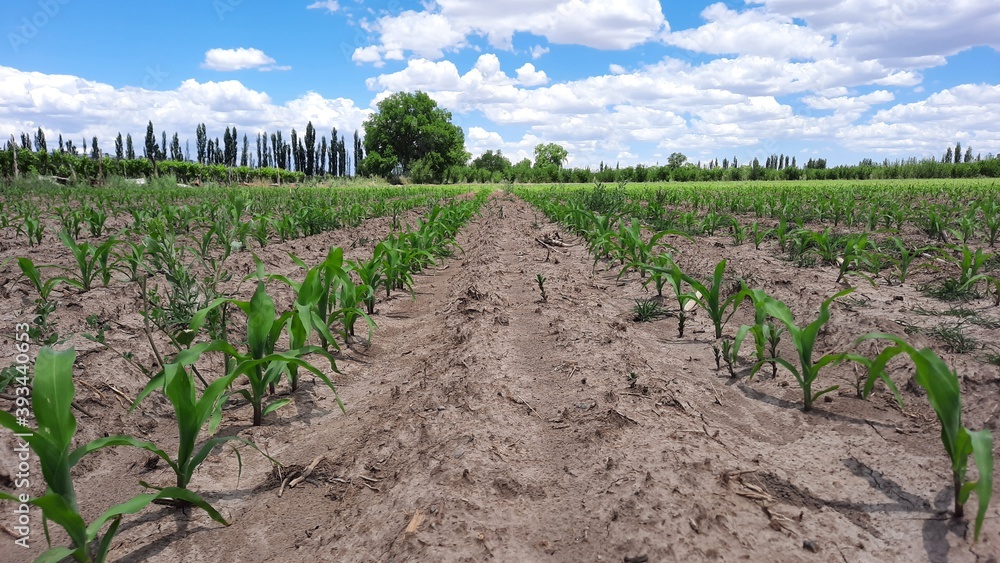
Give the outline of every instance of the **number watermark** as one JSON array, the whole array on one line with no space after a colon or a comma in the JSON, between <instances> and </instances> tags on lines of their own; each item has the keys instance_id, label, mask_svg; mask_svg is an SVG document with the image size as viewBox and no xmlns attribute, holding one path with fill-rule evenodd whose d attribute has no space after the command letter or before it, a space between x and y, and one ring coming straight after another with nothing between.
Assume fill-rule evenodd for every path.
<instances>
[{"instance_id":1,"label":"number watermark","mask_svg":"<svg viewBox=\"0 0 1000 563\"><path fill-rule=\"evenodd\" d=\"M13 496L17 497L11 529L16 535L15 544L28 549L32 530L30 505L31 465L32 452L25 439L31 437L32 433L15 433L16 444L13 449L16 466L13 476L14 480ZM20 323L15 326L14 357L13 369L17 372L11 384L15 403L14 415L19 425L28 429L32 419L32 385L31 348L28 323Z\"/></svg>"}]
</instances>

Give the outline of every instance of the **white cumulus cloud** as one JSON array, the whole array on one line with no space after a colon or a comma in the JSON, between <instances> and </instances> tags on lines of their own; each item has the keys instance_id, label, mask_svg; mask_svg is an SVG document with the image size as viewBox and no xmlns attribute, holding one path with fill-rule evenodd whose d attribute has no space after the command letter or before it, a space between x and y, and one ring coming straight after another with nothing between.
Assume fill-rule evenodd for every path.
<instances>
[{"instance_id":1,"label":"white cumulus cloud","mask_svg":"<svg viewBox=\"0 0 1000 563\"><path fill-rule=\"evenodd\" d=\"M524 86L540 86L548 83L549 79L544 71L537 70L532 63L526 63L516 70L518 82Z\"/></svg>"},{"instance_id":2,"label":"white cumulus cloud","mask_svg":"<svg viewBox=\"0 0 1000 563\"><path fill-rule=\"evenodd\" d=\"M315 9L324 10L329 13L334 13L338 11L340 7L338 2L335 0L319 0L309 5L308 5L306 9Z\"/></svg>"},{"instance_id":3,"label":"white cumulus cloud","mask_svg":"<svg viewBox=\"0 0 1000 563\"><path fill-rule=\"evenodd\" d=\"M544 37L551 43L582 45L599 49L626 49L648 42L669 27L657 0L517 0L485 3L473 0L437 0L422 11L407 10L397 15L384 16L373 22L366 22L363 27L380 35L376 44L359 47L355 53L355 62L376 62L370 53L377 52L384 58L402 59L408 51L418 58L440 59L446 51L466 47L469 35L484 36L495 49L512 50L514 33L525 32ZM549 50L537 45L530 51L536 59Z\"/></svg>"},{"instance_id":4,"label":"white cumulus cloud","mask_svg":"<svg viewBox=\"0 0 1000 563\"><path fill-rule=\"evenodd\" d=\"M161 91L132 87L119 88L69 75L51 75L0 66L0 80L4 85L4 94L0 106L0 135L4 138L41 127L53 139L60 134L69 139L98 137L106 151L118 133L131 133L134 139L142 139L148 121L153 121L156 131L178 132L181 139L193 139L196 126L204 122L211 136L220 135L225 127L234 126L251 137L258 131L288 131L293 127L302 132L310 119L320 134L328 134L332 126L343 132L358 130L371 111L356 106L353 100L342 98L327 98L316 92L310 92L282 104L277 104L265 93L248 88L237 80L201 82L191 79L183 81L176 89Z\"/></svg>"},{"instance_id":5,"label":"white cumulus cloud","mask_svg":"<svg viewBox=\"0 0 1000 563\"><path fill-rule=\"evenodd\" d=\"M275 60L257 48L244 48L228 49L214 48L206 52L205 59L201 66L206 69L218 71L234 71L250 69L267 70L287 70L291 67L277 66Z\"/></svg>"}]
</instances>

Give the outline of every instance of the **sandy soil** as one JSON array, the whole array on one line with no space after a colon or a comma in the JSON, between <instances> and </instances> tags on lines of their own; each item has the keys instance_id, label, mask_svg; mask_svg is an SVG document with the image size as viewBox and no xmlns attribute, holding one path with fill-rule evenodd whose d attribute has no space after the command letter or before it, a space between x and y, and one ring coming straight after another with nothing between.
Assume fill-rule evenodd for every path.
<instances>
[{"instance_id":1,"label":"sandy soil","mask_svg":"<svg viewBox=\"0 0 1000 563\"><path fill-rule=\"evenodd\" d=\"M842 388L807 414L800 410L801 394L790 374L733 380L714 366L711 325L702 313L689 320L684 338L677 338L676 319L633 322L633 300L650 296L633 274L616 284L617 270L591 272L592 261L581 244L550 253L534 239L559 229L525 203L499 192L457 239L464 252L416 278L416 300L402 292L379 304L372 346L345 349L335 379L348 412L341 414L329 389L308 379L293 396L294 404L269 416L262 427L250 427L248 406L228 407L220 433L245 436L285 466L279 471L253 450L242 448L242 474L232 447L221 448L197 471L192 484L233 523L224 528L199 513L158 506L125 520L111 552L114 561L654 561L997 561L1000 545L1000 502L995 498L977 545L966 523L950 520L950 469L933 412L911 384L904 361L892 373L904 390L905 411L882 389L866 402L854 397L855 368L838 365L819 377ZM77 399L90 416L77 412L82 440L125 431L172 450L176 433L166 400L152 397L130 415L126 407L144 385L143 376L107 348L76 337L71 341L79 349ZM749 244L734 248L723 238L675 240L683 270L707 276L722 257L730 260L730 270L790 304L798 319L814 316L821 301L841 288L831 267L801 269ZM914 312L949 307L919 294L920 276L902 286L872 288L861 284L854 295L836 304L818 351L844 351L858 335L875 330L902 334L900 322L927 327L943 320ZM75 470L81 506L88 518L141 491L138 481L171 485L169 468L148 468L144 453L119 447L89 456ZM151 366L135 292L119 285L81 295L65 291L57 314L61 333L88 332L83 318L94 312L111 321L107 341ZM966 427L998 429L1000 373L979 354L942 354L962 375ZM354 246L360 257L389 230L385 220L372 220L359 227L267 247L259 252L271 272L298 274L285 252L293 251L309 262L321 259L330 245ZM28 285L14 281L8 266L0 323L9 327L30 313ZM29 560L45 543L39 532L30 554L3 549L0 561ZM12 439L5 434L0 481L8 487ZM994 346L1000 343L997 332L971 327L971 335ZM37 251L54 263L67 258L54 243ZM995 320L1000 314L984 300L966 305ZM315 462L311 475L294 487L283 485ZM726 326L727 335L751 318L744 310ZM940 342L918 333L910 341L940 350ZM535 274L544 274L547 301L541 302Z\"/></svg>"}]
</instances>

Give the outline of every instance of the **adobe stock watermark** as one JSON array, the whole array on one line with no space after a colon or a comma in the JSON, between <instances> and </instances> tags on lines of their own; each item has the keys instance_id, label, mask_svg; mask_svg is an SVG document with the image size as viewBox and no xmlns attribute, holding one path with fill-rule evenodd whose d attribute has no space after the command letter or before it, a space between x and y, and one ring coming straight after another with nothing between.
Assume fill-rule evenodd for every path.
<instances>
[{"instance_id":1,"label":"adobe stock watermark","mask_svg":"<svg viewBox=\"0 0 1000 563\"><path fill-rule=\"evenodd\" d=\"M23 17L14 30L8 33L8 40L12 50L16 54L20 52L21 48L29 44L40 32L46 26L59 15L65 5L69 4L72 0L41 0L37 3L38 9L32 15Z\"/></svg>"},{"instance_id":2,"label":"adobe stock watermark","mask_svg":"<svg viewBox=\"0 0 1000 563\"><path fill-rule=\"evenodd\" d=\"M224 21L227 14L236 10L243 2L243 0L213 0L213 8L220 22Z\"/></svg>"},{"instance_id":3,"label":"adobe stock watermark","mask_svg":"<svg viewBox=\"0 0 1000 563\"><path fill-rule=\"evenodd\" d=\"M357 50L372 45L369 39L369 34L362 26L355 24L356 31L352 42L348 41L341 41L339 47L340 51L346 62L351 63L360 63L354 60L354 55ZM397 0L392 0L384 9L378 19L390 16L397 16L404 11L403 5Z\"/></svg>"},{"instance_id":4,"label":"adobe stock watermark","mask_svg":"<svg viewBox=\"0 0 1000 563\"><path fill-rule=\"evenodd\" d=\"M11 494L16 500L12 516L13 524L10 528L15 536L15 545L28 549L32 528L30 503L31 467L32 452L26 439L32 437L31 433L15 433L16 443L13 449L16 466L12 475L14 488ZM32 388L31 363L31 349L29 331L30 326L26 323L20 323L15 326L14 363L11 368L16 372L10 387L13 391L15 406L14 414L17 424L27 428L32 418L31 398Z\"/></svg>"},{"instance_id":5,"label":"adobe stock watermark","mask_svg":"<svg viewBox=\"0 0 1000 563\"><path fill-rule=\"evenodd\" d=\"M884 40L888 40L891 32L901 30L905 21L916 14L920 9L922 2L921 0L903 0L894 3L890 6L888 19L882 19L879 23L879 30Z\"/></svg>"},{"instance_id":6,"label":"adobe stock watermark","mask_svg":"<svg viewBox=\"0 0 1000 563\"><path fill-rule=\"evenodd\" d=\"M147 90L153 90L164 83L170 74L162 70L160 66L156 65L157 66L147 66L142 81L142 87Z\"/></svg>"}]
</instances>

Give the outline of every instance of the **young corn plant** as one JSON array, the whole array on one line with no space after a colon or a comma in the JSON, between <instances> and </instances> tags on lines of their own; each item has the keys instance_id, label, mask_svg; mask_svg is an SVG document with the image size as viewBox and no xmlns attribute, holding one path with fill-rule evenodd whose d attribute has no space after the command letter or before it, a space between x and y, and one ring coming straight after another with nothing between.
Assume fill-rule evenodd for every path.
<instances>
[{"instance_id":1,"label":"young corn plant","mask_svg":"<svg viewBox=\"0 0 1000 563\"><path fill-rule=\"evenodd\" d=\"M31 215L24 216L22 225L19 231L23 232L27 238L29 246L33 246L41 244L45 228L44 224L38 216Z\"/></svg>"},{"instance_id":2,"label":"young corn plant","mask_svg":"<svg viewBox=\"0 0 1000 563\"><path fill-rule=\"evenodd\" d=\"M95 209L89 207L84 210L84 214L91 236L95 237L100 237L102 234L106 223L108 219L108 215L104 208L99 207ZM77 234L75 238L79 238Z\"/></svg>"},{"instance_id":3,"label":"young corn plant","mask_svg":"<svg viewBox=\"0 0 1000 563\"><path fill-rule=\"evenodd\" d=\"M32 341L42 344L53 344L59 339L54 327L55 323L50 321L50 315L55 311L56 305L55 301L51 299L52 292L59 283L65 282L65 278L58 276L43 281L40 270L29 257L18 257L18 264L23 274L32 284L40 296L35 301L34 317L28 332Z\"/></svg>"},{"instance_id":4,"label":"young corn plant","mask_svg":"<svg viewBox=\"0 0 1000 563\"><path fill-rule=\"evenodd\" d=\"M82 225L84 221L84 210L67 210L64 208L58 208L56 211L59 216L60 224L63 229L71 233L74 238L79 238L82 231Z\"/></svg>"},{"instance_id":5,"label":"young corn plant","mask_svg":"<svg viewBox=\"0 0 1000 563\"><path fill-rule=\"evenodd\" d=\"M866 396L877 377L887 378L884 371L886 364L891 357L903 353L910 357L915 367L914 381L927 391L927 397L941 424L941 440L950 459L955 495L954 518L963 518L965 505L974 491L978 497L978 508L974 525L974 542L978 540L992 493L993 468L994 464L992 435L988 430L972 431L962 425L962 410L961 395L958 377L937 354L928 348L916 349L898 336L877 333L864 336L858 341L877 338L891 341L894 345L881 353L871 364L869 376L865 386ZM977 481L966 480L969 455L973 458L979 474Z\"/></svg>"},{"instance_id":6,"label":"young corn plant","mask_svg":"<svg viewBox=\"0 0 1000 563\"><path fill-rule=\"evenodd\" d=\"M419 251L407 245L404 238L398 234L390 234L375 247L374 254L382 256L385 281L384 285L387 298L393 290L399 290L408 289L413 295L413 269L411 262L413 255L417 253L424 253L426 258L426 251Z\"/></svg>"},{"instance_id":7,"label":"young corn plant","mask_svg":"<svg viewBox=\"0 0 1000 563\"><path fill-rule=\"evenodd\" d=\"M375 296L372 288L362 283L357 285L350 275L349 268L345 275L337 280L334 287L334 295L337 308L333 313L334 318L339 319L344 330L342 335L346 343L350 341L350 337L355 336L355 327L357 320L364 319L369 327L368 339L371 340L372 330L377 327L374 322L362 307Z\"/></svg>"},{"instance_id":8,"label":"young corn plant","mask_svg":"<svg viewBox=\"0 0 1000 563\"><path fill-rule=\"evenodd\" d=\"M273 221L269 216L260 214L262 215L254 215L251 231L251 235L261 248L263 248L269 243L269 231Z\"/></svg>"},{"instance_id":9,"label":"young corn plant","mask_svg":"<svg viewBox=\"0 0 1000 563\"><path fill-rule=\"evenodd\" d=\"M749 229L750 235L754 245L754 249L759 251L762 243L770 236L774 233L775 229L765 229L761 227L757 221L751 223Z\"/></svg>"},{"instance_id":10,"label":"young corn plant","mask_svg":"<svg viewBox=\"0 0 1000 563\"><path fill-rule=\"evenodd\" d=\"M56 276L43 281L40 269L34 263L30 258L20 256L17 260L22 273L31 283L39 295L39 300L43 302L49 302L51 294L57 285L66 281L63 277Z\"/></svg>"},{"instance_id":11,"label":"young corn plant","mask_svg":"<svg viewBox=\"0 0 1000 563\"><path fill-rule=\"evenodd\" d=\"M276 318L275 304L267 293L263 280L259 280L256 291L249 302L226 298L216 299L207 307L197 312L190 324L190 331L197 333L210 311L228 302L238 307L247 315L247 353L239 352L226 340L217 340L191 347L180 354L200 354L212 351L222 352L232 360L230 371L226 376L234 381L241 375L248 379L250 389L241 389L235 392L242 396L253 406L253 426L262 425L264 416L290 403L290 399L281 399L264 404L265 394L279 381L290 364L309 371L321 379L336 394L336 389L328 377L321 371L301 357L317 352L329 359L332 369L336 369L333 357L322 348L314 346L306 346L284 352L276 352L275 348L282 331L294 312L287 312Z\"/></svg>"},{"instance_id":12,"label":"young corn plant","mask_svg":"<svg viewBox=\"0 0 1000 563\"><path fill-rule=\"evenodd\" d=\"M152 453L165 461L176 474L176 488L187 489L194 473L215 447L229 441L238 441L257 449L254 444L238 436L224 436L210 438L198 446L198 434L207 422L209 435L214 434L221 422L222 407L230 396L228 389L238 374L234 373L212 381L198 398L193 379L185 369L185 365L191 365L199 359L201 348L195 347L180 353L174 362L167 364L159 374L152 378L130 407L130 412L136 408L142 400L155 390L160 389L173 405L178 430L179 440L176 458L172 458L163 450L149 442L129 443Z\"/></svg>"},{"instance_id":13,"label":"young corn plant","mask_svg":"<svg viewBox=\"0 0 1000 563\"><path fill-rule=\"evenodd\" d=\"M109 258L115 245L118 241L113 237L96 246L86 242L78 243L71 238L68 232L60 231L59 236L64 245L72 251L80 276L75 278L66 277L65 281L71 285L79 288L85 292L92 288L94 281L99 275L104 286L110 282L113 263L109 265Z\"/></svg>"},{"instance_id":14,"label":"young corn plant","mask_svg":"<svg viewBox=\"0 0 1000 563\"><path fill-rule=\"evenodd\" d=\"M268 275L267 279L275 279L291 287L296 293L293 311L288 321L289 348L293 350L301 349L307 345L314 330L319 336L321 341L337 347L336 343L325 318L320 313L320 301L329 299L329 287L324 284L324 269L322 265L308 270L303 282L299 283L280 275ZM288 370L290 387L293 392L297 390L299 379L298 365L290 364ZM258 262L258 268L263 267Z\"/></svg>"},{"instance_id":15,"label":"young corn plant","mask_svg":"<svg viewBox=\"0 0 1000 563\"><path fill-rule=\"evenodd\" d=\"M873 286L875 285L873 279L861 271L864 266L871 264L870 256L870 252L867 248L868 244L867 234L851 235L845 239L841 255L837 257L836 262L838 266L838 276L834 283L840 283L848 275L855 275L864 278Z\"/></svg>"},{"instance_id":16,"label":"young corn plant","mask_svg":"<svg viewBox=\"0 0 1000 563\"><path fill-rule=\"evenodd\" d=\"M675 315L678 321L678 338L683 338L684 331L688 310L692 307L691 302L695 301L696 297L683 291L682 285L685 281L686 277L675 262L670 261L668 265L662 267L658 266L651 266L650 268L653 273L662 275L666 284L669 284L678 303L678 307Z\"/></svg>"},{"instance_id":17,"label":"young corn plant","mask_svg":"<svg viewBox=\"0 0 1000 563\"><path fill-rule=\"evenodd\" d=\"M726 265L726 260L722 260L717 265L714 271L712 281L710 286L688 275L684 275L683 279L689 286L695 290L695 295L691 296L693 301L707 312L714 326L716 340L721 339L723 327L735 313L741 303L748 295L748 290L744 288L725 299L721 295L724 285L723 276Z\"/></svg>"},{"instance_id":18,"label":"young corn plant","mask_svg":"<svg viewBox=\"0 0 1000 563\"><path fill-rule=\"evenodd\" d=\"M143 243L137 243L125 240L121 246L125 247L125 250L115 252L116 259L114 263L120 273L124 274L129 282L134 283L138 282L140 277L144 275L141 270L145 270L145 274L151 274L144 262L146 247Z\"/></svg>"},{"instance_id":19,"label":"young corn plant","mask_svg":"<svg viewBox=\"0 0 1000 563\"><path fill-rule=\"evenodd\" d=\"M365 308L368 315L375 315L375 295L387 282L384 272L383 248L381 252L374 252L372 257L367 260L352 260L348 262L350 269L357 274L362 284L371 289L370 294L366 295L364 302Z\"/></svg>"},{"instance_id":20,"label":"young corn plant","mask_svg":"<svg viewBox=\"0 0 1000 563\"><path fill-rule=\"evenodd\" d=\"M900 284L904 283L911 268L916 258L929 249L929 247L910 248L904 243L900 237L895 236L890 239L894 244L899 255L899 259L892 259L897 269L896 274Z\"/></svg>"},{"instance_id":21,"label":"young corn plant","mask_svg":"<svg viewBox=\"0 0 1000 563\"><path fill-rule=\"evenodd\" d=\"M536 274L536 283L539 289L541 296L541 302L547 302L547 296L544 285L546 279L543 275L539 273L540 274Z\"/></svg>"},{"instance_id":22,"label":"young corn plant","mask_svg":"<svg viewBox=\"0 0 1000 563\"><path fill-rule=\"evenodd\" d=\"M666 252L661 252L653 257L648 264L644 266L649 272L649 278L642 283L644 287L652 283L656 290L656 298L662 301L663 295L663 288L668 282L670 276L669 269L673 262L671 254Z\"/></svg>"},{"instance_id":23,"label":"young corn plant","mask_svg":"<svg viewBox=\"0 0 1000 563\"><path fill-rule=\"evenodd\" d=\"M839 236L832 234L831 229L828 228L821 232L810 232L811 246L814 253L825 263L829 265L837 265L839 254L838 250Z\"/></svg>"},{"instance_id":24,"label":"young corn plant","mask_svg":"<svg viewBox=\"0 0 1000 563\"><path fill-rule=\"evenodd\" d=\"M964 244L959 248L961 255L956 262L959 266L960 272L959 284L963 286L967 285L972 278L978 275L985 265L993 255L988 253L984 253L982 248L978 248L973 252L969 246Z\"/></svg>"},{"instance_id":25,"label":"young corn plant","mask_svg":"<svg viewBox=\"0 0 1000 563\"><path fill-rule=\"evenodd\" d=\"M757 362L767 362L767 358L775 358L778 354L778 346L784 329L768 319L764 304L768 296L764 291L757 289L749 290L748 296L754 305L755 313L755 321L753 325L742 325L733 339L733 356L737 357L743 342L748 335L753 337ZM769 361L772 368L772 377L776 377L777 371L777 364L773 361Z\"/></svg>"},{"instance_id":26,"label":"young corn plant","mask_svg":"<svg viewBox=\"0 0 1000 563\"><path fill-rule=\"evenodd\" d=\"M1000 240L1000 202L993 200L989 200L980 204L980 208L983 213L982 225L983 233L983 239L991 248L995 247L998 240Z\"/></svg>"},{"instance_id":27,"label":"young corn plant","mask_svg":"<svg viewBox=\"0 0 1000 563\"><path fill-rule=\"evenodd\" d=\"M736 247L741 246L746 239L749 229L749 227L742 226L736 218L730 217L729 220L729 225L731 229L731 235L733 239L733 246Z\"/></svg>"},{"instance_id":28,"label":"young corn plant","mask_svg":"<svg viewBox=\"0 0 1000 563\"><path fill-rule=\"evenodd\" d=\"M168 487L151 494L141 494L108 509L88 525L84 520L78 505L71 470L84 456L101 448L118 445L138 445L139 441L125 435L95 440L71 450L77 424L71 408L74 392L72 367L76 356L73 349L58 352L46 347L39 350L34 369L33 392L33 408L37 429L24 428L9 412L0 411L0 424L23 437L38 459L46 485L46 494L26 502L41 509L47 539L48 521L54 522L65 530L72 543L67 547L50 547L36 561L56 562L69 558L82 563L105 561L124 515L137 513L154 501L169 500L182 502L205 510L213 520L228 526L225 519L196 493L180 488ZM17 502L24 501L5 492L0 492L0 499Z\"/></svg>"},{"instance_id":29,"label":"young corn plant","mask_svg":"<svg viewBox=\"0 0 1000 563\"><path fill-rule=\"evenodd\" d=\"M839 384L814 392L813 387L822 368L833 363L843 361L845 354L827 354L814 361L813 357L816 339L820 330L830 318L829 306L834 300L853 292L854 288L848 288L830 297L821 304L819 316L815 321L801 328L795 323L794 317L786 304L770 296L763 300L762 306L765 313L783 323L791 337L799 358L799 366L797 367L787 360L776 357L757 362L751 373L751 378L765 362L775 362L788 370L793 375L803 392L803 411L811 410L813 402L818 398L839 388Z\"/></svg>"},{"instance_id":30,"label":"young corn plant","mask_svg":"<svg viewBox=\"0 0 1000 563\"><path fill-rule=\"evenodd\" d=\"M739 363L739 344L727 338L723 338L719 347L719 354L726 365L730 378L737 379L736 369Z\"/></svg>"}]
</instances>

